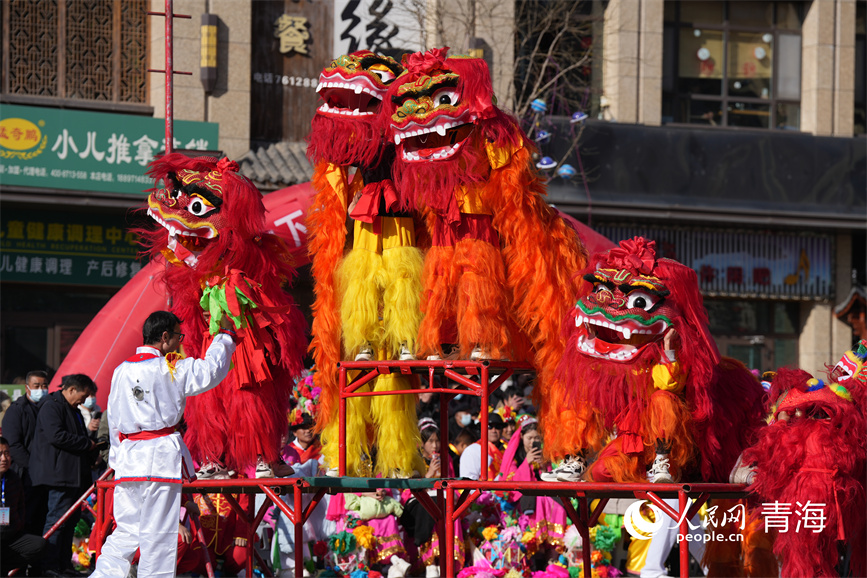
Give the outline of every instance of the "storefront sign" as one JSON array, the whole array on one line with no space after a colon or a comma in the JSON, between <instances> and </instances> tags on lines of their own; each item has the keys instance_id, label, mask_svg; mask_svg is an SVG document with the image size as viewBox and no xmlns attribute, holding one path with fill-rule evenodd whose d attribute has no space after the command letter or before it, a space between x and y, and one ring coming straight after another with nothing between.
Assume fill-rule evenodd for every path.
<instances>
[{"instance_id":1,"label":"storefront sign","mask_svg":"<svg viewBox=\"0 0 867 578\"><path fill-rule=\"evenodd\" d=\"M833 297L831 259L833 244L831 236L814 234L792 235L735 231L602 226L597 231L614 241L640 236L657 241L657 256L674 259L694 269L697 273L702 293L708 296L759 297L782 299L828 300Z\"/></svg>"},{"instance_id":2,"label":"storefront sign","mask_svg":"<svg viewBox=\"0 0 867 578\"><path fill-rule=\"evenodd\" d=\"M121 287L142 268L142 262L136 259L139 247L133 234L123 230L122 226L109 216L91 215L80 213L4 210L0 218L0 280L36 283L91 285Z\"/></svg>"},{"instance_id":3,"label":"storefront sign","mask_svg":"<svg viewBox=\"0 0 867 578\"><path fill-rule=\"evenodd\" d=\"M277 20L275 24L275 31L274 35L280 40L279 47L279 52L289 55L294 52L303 55L309 55L308 48L308 43L310 36L308 18L301 16L295 16L287 14L283 14Z\"/></svg>"},{"instance_id":4,"label":"storefront sign","mask_svg":"<svg viewBox=\"0 0 867 578\"><path fill-rule=\"evenodd\" d=\"M424 14L400 8L398 4L388 0L336 0L334 13L335 17L333 52L334 56L345 54L362 49L368 49L374 52L395 51L404 51L411 52L423 49L423 32Z\"/></svg>"},{"instance_id":5,"label":"storefront sign","mask_svg":"<svg viewBox=\"0 0 867 578\"><path fill-rule=\"evenodd\" d=\"M34 187L118 193L141 194L153 185L145 173L147 166L164 148L165 124L162 119L130 115L10 105L0 107L0 184ZM187 121L174 121L174 149L212 150L218 147L218 124Z\"/></svg>"}]
</instances>

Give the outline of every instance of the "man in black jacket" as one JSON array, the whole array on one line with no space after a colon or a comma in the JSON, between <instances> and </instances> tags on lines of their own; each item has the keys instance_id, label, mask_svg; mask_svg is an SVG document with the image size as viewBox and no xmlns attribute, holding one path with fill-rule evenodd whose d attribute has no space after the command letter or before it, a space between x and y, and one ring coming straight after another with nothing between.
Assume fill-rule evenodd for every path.
<instances>
[{"instance_id":1,"label":"man in black jacket","mask_svg":"<svg viewBox=\"0 0 867 578\"><path fill-rule=\"evenodd\" d=\"M35 433L38 405L48 392L48 374L43 371L32 371L27 373L25 381L26 393L13 402L6 412L2 423L3 435L8 440L11 457L11 470L15 472L23 483L26 506L28 517L27 531L36 534L41 533L47 507L47 497L42 489L33 487L29 474L30 447Z\"/></svg>"},{"instance_id":2,"label":"man in black jacket","mask_svg":"<svg viewBox=\"0 0 867 578\"><path fill-rule=\"evenodd\" d=\"M40 554L45 547L46 541L41 536L29 533L25 530L25 524L27 517L22 483L20 478L11 468L11 455L9 443L4 437L0 437L0 485L2 489L0 493L0 507L8 509L8 516L4 523L0 523L0 573L5 575L12 569L36 563Z\"/></svg>"},{"instance_id":3,"label":"man in black jacket","mask_svg":"<svg viewBox=\"0 0 867 578\"><path fill-rule=\"evenodd\" d=\"M30 475L34 486L45 486L48 496L48 511L42 531L43 536L64 515L91 484L91 467L96 457L96 444L88 435L78 406L89 396L96 393L96 386L88 376L81 374L66 375L62 381L62 390L51 394L40 404L35 435L31 446ZM50 538L43 564L46 575L72 570L71 551L74 529L80 517L80 509L76 508L72 515Z\"/></svg>"}]
</instances>

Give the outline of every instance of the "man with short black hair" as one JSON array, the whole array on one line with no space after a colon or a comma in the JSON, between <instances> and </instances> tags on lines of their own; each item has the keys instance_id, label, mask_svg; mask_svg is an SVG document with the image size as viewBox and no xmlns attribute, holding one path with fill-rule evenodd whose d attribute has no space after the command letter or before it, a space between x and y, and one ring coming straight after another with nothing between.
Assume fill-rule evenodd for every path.
<instances>
[{"instance_id":1,"label":"man with short black hair","mask_svg":"<svg viewBox=\"0 0 867 578\"><path fill-rule=\"evenodd\" d=\"M3 435L8 440L11 457L11 468L20 478L23 484L28 518L27 531L34 534L41 534L47 506L47 497L42 489L33 487L29 472L30 450L35 431L39 403L48 392L49 378L45 371L35 370L27 373L25 380L25 395L20 396L7 410L2 422Z\"/></svg>"},{"instance_id":2,"label":"man with short black hair","mask_svg":"<svg viewBox=\"0 0 867 578\"><path fill-rule=\"evenodd\" d=\"M176 353L184 336L181 332L181 320L170 312L156 311L147 318L142 331L144 346L138 348L136 354L117 367L113 375L107 410L111 443L109 464L115 471L114 512L117 527L103 547L93 576L126 578L136 549L142 551L137 574L149 577L175 576L176 567L178 526L182 481L196 478L192 459L177 427L183 415L187 397L203 393L217 386L227 375L235 349L234 332L230 329L231 319L226 315L221 322L222 330L213 339L203 359L183 358Z\"/></svg>"},{"instance_id":3,"label":"man with short black hair","mask_svg":"<svg viewBox=\"0 0 867 578\"><path fill-rule=\"evenodd\" d=\"M2 488L0 495L0 507L8 508L7 524L0 524L0 573L5 575L14 568L35 563L47 543L41 536L26 532L27 513L24 496L24 490L20 477L10 468L12 460L9 443L6 438L0 436L0 484Z\"/></svg>"},{"instance_id":4,"label":"man with short black hair","mask_svg":"<svg viewBox=\"0 0 867 578\"><path fill-rule=\"evenodd\" d=\"M88 437L78 406L88 397L96 393L97 387L89 377L83 374L74 374L63 377L60 391L49 394L39 405L35 434L32 442L29 466L32 483L47 489L48 509L41 532L43 536L65 514L92 483L90 471L96 456L96 443ZM46 575L56 575L62 572L73 571L70 554L75 526L80 518L80 509L76 508L68 519L50 538L43 562L43 568Z\"/></svg>"}]
</instances>

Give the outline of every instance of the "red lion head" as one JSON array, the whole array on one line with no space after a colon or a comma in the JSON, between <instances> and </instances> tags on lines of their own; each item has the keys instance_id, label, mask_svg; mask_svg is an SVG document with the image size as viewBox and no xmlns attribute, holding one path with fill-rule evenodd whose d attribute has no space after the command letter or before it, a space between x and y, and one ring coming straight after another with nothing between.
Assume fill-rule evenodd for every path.
<instances>
[{"instance_id":1,"label":"red lion head","mask_svg":"<svg viewBox=\"0 0 867 578\"><path fill-rule=\"evenodd\" d=\"M684 393L691 414L693 435L700 450L702 478L725 480L739 452L746 444L747 433L757 426L761 413L762 389L758 382L742 365L730 360L722 360L710 332L695 270L673 260L656 257L656 242L637 237L593 257L582 277L593 285L590 293L580 298L565 320L563 330L568 344L560 368L565 383L573 384L573 396L603 411L606 427L612 427L618 414L631 404L645 404L652 389L650 375L653 366L665 359L665 336L671 331L677 332L670 344L681 367L686 370ZM742 423L743 431L732 431L732 423Z\"/></svg>"},{"instance_id":2,"label":"red lion head","mask_svg":"<svg viewBox=\"0 0 867 578\"><path fill-rule=\"evenodd\" d=\"M825 384L803 370L779 369L772 383L771 400L775 400L771 410L771 424L762 429L757 443L743 453L743 463L756 468L756 478L751 488L763 502L789 504L791 513L788 531L779 531L773 550L783 561L781 575L798 577L837 576L835 568L839 559L837 540L847 541L852 547L851 576L865 576L865 482L867 461L865 416L850 387L835 383ZM803 517L810 504L814 510L811 523Z\"/></svg>"},{"instance_id":3,"label":"red lion head","mask_svg":"<svg viewBox=\"0 0 867 578\"><path fill-rule=\"evenodd\" d=\"M339 165L370 166L374 165L384 146L381 122L378 117L382 102L389 87L397 76L403 72L403 67L390 57L363 50L338 57L325 68L320 75L317 91L323 102L316 111L308 139L308 155L313 162L326 161Z\"/></svg>"},{"instance_id":4,"label":"red lion head","mask_svg":"<svg viewBox=\"0 0 867 578\"><path fill-rule=\"evenodd\" d=\"M390 86L385 102L383 120L388 123L388 134L398 148L395 166L396 181L408 207L416 201L442 211L458 185L482 181L489 175L490 167L485 147L489 142L498 146L507 146L519 143L522 137L516 121L496 107L489 69L484 59L464 57L448 57L448 47L404 57L405 72Z\"/></svg>"},{"instance_id":5,"label":"red lion head","mask_svg":"<svg viewBox=\"0 0 867 578\"><path fill-rule=\"evenodd\" d=\"M190 158L180 153L173 153L154 160L150 165L148 174L157 184L148 197L148 214L163 227L152 231L139 231L148 250L166 255L170 260L185 263L191 267L206 271L222 258L226 264L245 254L241 248L263 232L265 221L265 211L260 191L246 178L238 173L238 164L225 158L203 157Z\"/></svg>"}]
</instances>

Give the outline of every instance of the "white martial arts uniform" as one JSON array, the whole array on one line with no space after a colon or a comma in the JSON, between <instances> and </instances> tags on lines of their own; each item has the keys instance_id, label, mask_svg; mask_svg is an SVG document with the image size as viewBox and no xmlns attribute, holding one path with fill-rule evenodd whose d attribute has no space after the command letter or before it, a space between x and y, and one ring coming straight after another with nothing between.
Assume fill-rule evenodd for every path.
<instances>
[{"instance_id":1,"label":"white martial arts uniform","mask_svg":"<svg viewBox=\"0 0 867 578\"><path fill-rule=\"evenodd\" d=\"M104 545L93 576L126 578L137 547L141 549L138 576L149 577L176 576L178 526L182 481L196 477L192 460L179 432L170 433L183 416L187 396L200 394L218 385L227 375L235 345L230 335L222 333L215 336L203 359L185 359L177 361L173 369L157 349L149 346L139 347L134 355L114 371L108 403L109 426L111 441L109 464L115 471L115 479L121 482L114 490L114 512L117 528ZM126 435L139 439L124 439Z\"/></svg>"}]
</instances>

